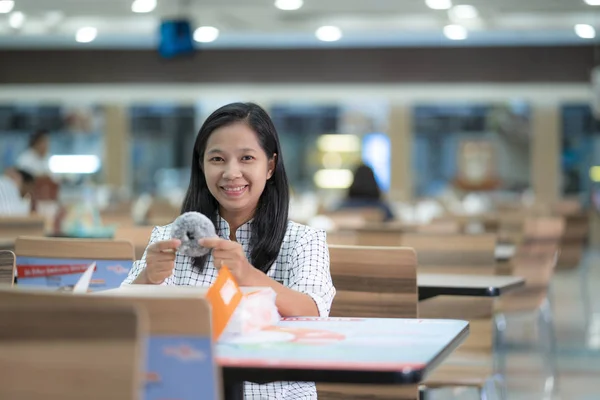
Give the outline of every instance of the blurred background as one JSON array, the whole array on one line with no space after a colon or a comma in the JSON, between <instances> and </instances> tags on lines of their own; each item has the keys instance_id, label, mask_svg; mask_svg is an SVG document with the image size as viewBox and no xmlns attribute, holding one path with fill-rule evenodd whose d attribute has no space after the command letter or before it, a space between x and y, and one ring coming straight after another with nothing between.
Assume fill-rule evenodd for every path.
<instances>
[{"instance_id":1,"label":"blurred background","mask_svg":"<svg viewBox=\"0 0 600 400\"><path fill-rule=\"evenodd\" d=\"M304 222L342 201L360 162L372 167L384 199L399 218L423 222L450 208L455 212L480 212L501 201L551 203L567 196L590 206L600 180L600 141L594 72L600 58L595 28L600 17L600 0L462 0L327 0L162 0L47 0L0 0L0 170L15 165L36 130L48 130L52 178L60 185L55 198L63 205L83 196L103 210L116 204L138 205L139 220L151 204L162 199L177 209L188 182L192 143L204 118L219 106L232 101L255 101L269 110L281 136L293 193L292 217ZM439 206L419 212L420 201L433 199Z\"/></svg>"}]
</instances>

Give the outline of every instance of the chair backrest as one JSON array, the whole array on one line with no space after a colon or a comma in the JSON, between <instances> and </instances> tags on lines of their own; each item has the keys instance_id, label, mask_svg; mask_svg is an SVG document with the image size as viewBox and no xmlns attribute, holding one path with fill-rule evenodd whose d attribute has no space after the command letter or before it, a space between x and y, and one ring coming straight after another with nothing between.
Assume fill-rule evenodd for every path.
<instances>
[{"instance_id":1,"label":"chair backrest","mask_svg":"<svg viewBox=\"0 0 600 400\"><path fill-rule=\"evenodd\" d=\"M111 240L67 239L27 237L20 237L16 240L15 249L18 281L18 285L55 287L69 290L78 280L92 262L96 262L96 268L90 286L91 291L111 289L120 286L131 268L134 258L134 250L131 242Z\"/></svg>"},{"instance_id":2,"label":"chair backrest","mask_svg":"<svg viewBox=\"0 0 600 400\"><path fill-rule=\"evenodd\" d=\"M0 238L7 239L15 239L20 236L38 236L43 237L45 233L45 221L44 217L38 216L29 216L25 217L0 217Z\"/></svg>"},{"instance_id":3,"label":"chair backrest","mask_svg":"<svg viewBox=\"0 0 600 400\"><path fill-rule=\"evenodd\" d=\"M444 273L490 275L494 275L496 263L495 256L496 236L492 234L468 235L428 234L402 234L401 239L401 245L414 248L417 252L419 271L434 273Z\"/></svg>"},{"instance_id":4,"label":"chair backrest","mask_svg":"<svg viewBox=\"0 0 600 400\"><path fill-rule=\"evenodd\" d=\"M534 242L547 241L557 243L559 243L565 232L566 225L563 217L529 217L524 219L523 234L523 238L525 242Z\"/></svg>"},{"instance_id":5,"label":"chair backrest","mask_svg":"<svg viewBox=\"0 0 600 400\"><path fill-rule=\"evenodd\" d=\"M401 242L400 238L402 233L413 232L417 229L414 225L409 225L396 221L392 222L375 222L367 223L354 227L343 227L335 231L328 233L328 243L332 244L361 246L390 247L401 246Z\"/></svg>"},{"instance_id":6,"label":"chair backrest","mask_svg":"<svg viewBox=\"0 0 600 400\"><path fill-rule=\"evenodd\" d=\"M91 304L76 304L75 298L64 304L55 304L46 298L36 302L0 302L0 398L19 400L77 400L81 399L98 400L110 399L121 400L135 400L139 398L142 381L141 366L144 353L146 322L144 314L132 306L103 306Z\"/></svg>"},{"instance_id":7,"label":"chair backrest","mask_svg":"<svg viewBox=\"0 0 600 400\"><path fill-rule=\"evenodd\" d=\"M458 221L447 219L449 220L435 220L428 224L418 225L416 226L416 230L418 233L431 234L459 234L461 227Z\"/></svg>"},{"instance_id":8,"label":"chair backrest","mask_svg":"<svg viewBox=\"0 0 600 400\"><path fill-rule=\"evenodd\" d=\"M169 202L165 200L161 199L153 199L148 211L146 215L146 224L156 226L162 225L166 225L174 221L181 213L180 208L173 205Z\"/></svg>"},{"instance_id":9,"label":"chair backrest","mask_svg":"<svg viewBox=\"0 0 600 400\"><path fill-rule=\"evenodd\" d=\"M496 239L495 234L462 235L422 234L407 234L402 236L403 245L415 248L417 255L419 272L426 272L456 274L494 275L496 271L495 251ZM462 296L439 296L419 302L419 318L440 318L468 320L470 325L470 334L457 353L457 358L462 352L470 353L474 352L490 354L493 348L492 319L494 302L492 298L482 298Z\"/></svg>"},{"instance_id":10,"label":"chair backrest","mask_svg":"<svg viewBox=\"0 0 600 400\"><path fill-rule=\"evenodd\" d=\"M519 245L515 256L511 261L512 271L513 275L525 278L526 282L525 289L538 289L547 290L553 275L560 249L562 239L566 228L564 217L532 217L526 219L524 223L523 242Z\"/></svg>"},{"instance_id":11,"label":"chair backrest","mask_svg":"<svg viewBox=\"0 0 600 400\"><path fill-rule=\"evenodd\" d=\"M121 226L116 229L115 235L115 240L125 240L130 241L133 245L135 249L135 256L137 260L141 259L145 250L148 245L149 241L153 228L153 226Z\"/></svg>"},{"instance_id":12,"label":"chair backrest","mask_svg":"<svg viewBox=\"0 0 600 400\"><path fill-rule=\"evenodd\" d=\"M17 303L23 305L33 305L43 303L58 305L70 304L74 298L78 304L110 307L119 306L138 307L147 317L147 329L149 336L147 343L147 356L139 371L145 371L146 383L145 390L148 398L150 393L157 398L193 398L202 393L202 398L208 400L219 400L221 396L219 371L214 362L214 353L212 344L210 308L204 293L200 294L195 288L174 288L159 286L147 291L140 287L140 291L110 291L84 295L31 290L27 289L0 290L0 303Z\"/></svg>"},{"instance_id":13,"label":"chair backrest","mask_svg":"<svg viewBox=\"0 0 600 400\"><path fill-rule=\"evenodd\" d=\"M14 282L15 258L14 252L8 251L0 251L0 285L8 285L12 286Z\"/></svg>"},{"instance_id":14,"label":"chair backrest","mask_svg":"<svg viewBox=\"0 0 600 400\"><path fill-rule=\"evenodd\" d=\"M416 256L413 249L396 247L380 247L329 245L331 273L337 292L332 305L330 316L336 317L395 318L417 318L418 293L416 275ZM384 399L418 399L418 391L416 386L408 385L397 387L378 385L343 385L317 384L318 399L356 399L361 398Z\"/></svg>"},{"instance_id":15,"label":"chair backrest","mask_svg":"<svg viewBox=\"0 0 600 400\"><path fill-rule=\"evenodd\" d=\"M329 245L331 273L334 285L337 291L330 314L335 317L409 318L415 318L417 314L418 291L416 277L417 260L413 249L396 247L378 247Z\"/></svg>"},{"instance_id":16,"label":"chair backrest","mask_svg":"<svg viewBox=\"0 0 600 400\"><path fill-rule=\"evenodd\" d=\"M325 214L334 224L337 228L358 228L370 223L379 223L383 221L385 216L382 210L378 208L366 207L364 208L347 208L331 212Z\"/></svg>"}]
</instances>

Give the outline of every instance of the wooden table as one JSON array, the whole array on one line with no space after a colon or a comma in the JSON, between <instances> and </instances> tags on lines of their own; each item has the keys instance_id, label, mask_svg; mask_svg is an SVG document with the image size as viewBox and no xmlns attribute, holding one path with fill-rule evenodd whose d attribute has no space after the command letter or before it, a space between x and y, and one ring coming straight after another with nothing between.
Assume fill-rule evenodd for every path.
<instances>
[{"instance_id":1,"label":"wooden table","mask_svg":"<svg viewBox=\"0 0 600 400\"><path fill-rule=\"evenodd\" d=\"M237 338L222 339L216 346L216 361L223 369L226 400L243 400L243 382L248 381L260 383L279 381L299 381L324 383L385 384L407 385L419 383L441 362L461 344L468 335L468 322L456 320L384 319L352 318L286 318L270 329Z\"/></svg>"},{"instance_id":2,"label":"wooden table","mask_svg":"<svg viewBox=\"0 0 600 400\"><path fill-rule=\"evenodd\" d=\"M15 239L13 238L8 238L0 237L0 250L12 250L14 249Z\"/></svg>"},{"instance_id":3,"label":"wooden table","mask_svg":"<svg viewBox=\"0 0 600 400\"><path fill-rule=\"evenodd\" d=\"M477 275L437 274L418 273L417 280L419 291L419 300L423 300L440 295L469 296L484 297L497 297L509 291L519 287L524 286L525 282L524 278L511 276Z\"/></svg>"}]
</instances>

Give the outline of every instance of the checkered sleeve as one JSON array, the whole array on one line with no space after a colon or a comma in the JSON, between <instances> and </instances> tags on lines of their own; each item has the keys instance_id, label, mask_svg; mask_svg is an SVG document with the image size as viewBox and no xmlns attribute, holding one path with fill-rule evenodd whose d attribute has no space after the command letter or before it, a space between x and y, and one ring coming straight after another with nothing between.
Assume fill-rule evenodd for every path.
<instances>
[{"instance_id":1,"label":"checkered sleeve","mask_svg":"<svg viewBox=\"0 0 600 400\"><path fill-rule=\"evenodd\" d=\"M157 226L153 228L147 247L141 259L134 262L130 271L127 277L123 282L122 285L131 284L146 267L146 258L148 247L154 243L164 240L168 240L169 238L168 234L169 230L168 227L162 226ZM169 284L173 277L172 275L171 277L167 278L163 284Z\"/></svg>"},{"instance_id":2,"label":"checkered sleeve","mask_svg":"<svg viewBox=\"0 0 600 400\"><path fill-rule=\"evenodd\" d=\"M307 227L305 232L298 241L292 252L292 256L289 286L290 288L310 296L315 301L321 317L328 317L332 302L336 292L331 278L329 254L326 238L326 232Z\"/></svg>"}]
</instances>

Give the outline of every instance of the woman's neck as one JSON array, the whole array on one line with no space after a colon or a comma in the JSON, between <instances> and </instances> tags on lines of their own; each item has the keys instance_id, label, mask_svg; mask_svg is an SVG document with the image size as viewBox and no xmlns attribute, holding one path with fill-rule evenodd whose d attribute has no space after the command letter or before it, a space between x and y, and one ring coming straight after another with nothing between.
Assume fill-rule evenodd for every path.
<instances>
[{"instance_id":1,"label":"woman's neck","mask_svg":"<svg viewBox=\"0 0 600 400\"><path fill-rule=\"evenodd\" d=\"M221 208L220 208L219 212L221 217L228 223L230 230L230 240L236 241L236 232L238 228L250 220L251 220L254 215L254 210L247 212L242 211L234 212L230 212Z\"/></svg>"}]
</instances>

